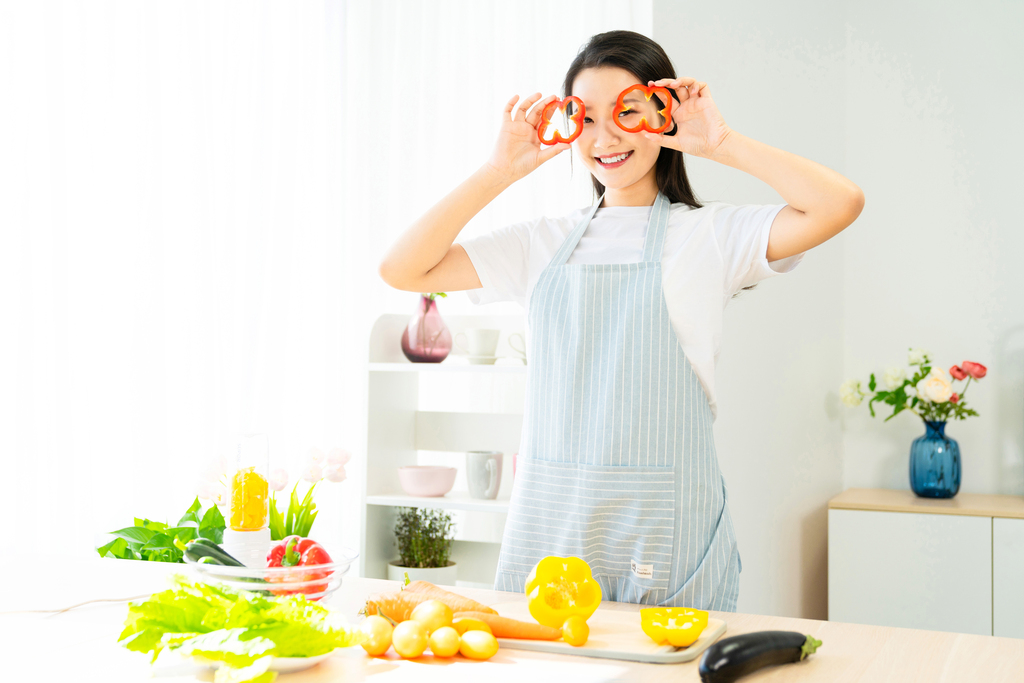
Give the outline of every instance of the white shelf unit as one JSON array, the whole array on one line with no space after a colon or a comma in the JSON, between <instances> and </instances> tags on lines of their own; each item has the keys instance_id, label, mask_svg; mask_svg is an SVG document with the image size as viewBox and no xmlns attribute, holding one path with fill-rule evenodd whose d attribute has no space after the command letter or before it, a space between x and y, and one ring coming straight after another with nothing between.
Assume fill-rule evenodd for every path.
<instances>
[{"instance_id":1,"label":"white shelf unit","mask_svg":"<svg viewBox=\"0 0 1024 683\"><path fill-rule=\"evenodd\" d=\"M401 335L409 320L409 315L386 314L377 319L370 336L367 404L368 412L367 457L362 499L363 524L360 554L360 576L385 579L388 562L398 558L393 531L398 507L429 507L451 511L457 531L452 558L459 566L457 586L492 587L512 486L512 456L519 448L527 369L507 345L509 334L525 332L523 316L443 316L453 336L463 329L482 328L501 329L496 365L472 365L455 350L442 364L410 363L400 348ZM453 490L440 498L414 497L402 492L397 475L398 466L444 463L459 470ZM497 500L471 499L465 484L465 451L492 450L504 453L501 484Z\"/></svg>"}]
</instances>

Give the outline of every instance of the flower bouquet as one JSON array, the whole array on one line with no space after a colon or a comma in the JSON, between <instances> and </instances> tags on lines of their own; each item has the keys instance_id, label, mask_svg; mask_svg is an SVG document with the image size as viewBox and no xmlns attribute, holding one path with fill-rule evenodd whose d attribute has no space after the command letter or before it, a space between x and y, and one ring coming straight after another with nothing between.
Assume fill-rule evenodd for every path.
<instances>
[{"instance_id":1,"label":"flower bouquet","mask_svg":"<svg viewBox=\"0 0 1024 683\"><path fill-rule=\"evenodd\" d=\"M871 374L866 393L859 380L853 379L843 383L840 389L840 397L844 404L852 407L859 406L870 392L868 406L871 416L875 416L874 403L883 403L893 407L893 411L884 421L889 420L904 411L909 411L922 418L926 427L926 435L916 438L911 447L910 462L911 489L920 497L947 498L955 496L960 487L961 469L958 443L944 434L946 422L952 419L962 420L979 414L965 403L964 396L972 380L979 380L986 376L987 368L980 363L965 361L946 370L934 366L928 353L920 349L910 349L908 357L909 370L897 367L889 368L883 375L884 389L879 389L875 375ZM952 383L965 380L965 384L958 390Z\"/></svg>"}]
</instances>

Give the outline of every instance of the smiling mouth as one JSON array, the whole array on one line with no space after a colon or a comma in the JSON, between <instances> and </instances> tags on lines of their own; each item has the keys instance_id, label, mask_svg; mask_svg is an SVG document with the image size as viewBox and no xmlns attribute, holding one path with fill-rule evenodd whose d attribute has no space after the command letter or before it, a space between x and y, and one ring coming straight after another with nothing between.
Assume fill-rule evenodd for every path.
<instances>
[{"instance_id":1,"label":"smiling mouth","mask_svg":"<svg viewBox=\"0 0 1024 683\"><path fill-rule=\"evenodd\" d=\"M615 155L609 155L601 157L594 157L601 166L608 167L615 167L625 162L633 153L633 150L626 153Z\"/></svg>"}]
</instances>

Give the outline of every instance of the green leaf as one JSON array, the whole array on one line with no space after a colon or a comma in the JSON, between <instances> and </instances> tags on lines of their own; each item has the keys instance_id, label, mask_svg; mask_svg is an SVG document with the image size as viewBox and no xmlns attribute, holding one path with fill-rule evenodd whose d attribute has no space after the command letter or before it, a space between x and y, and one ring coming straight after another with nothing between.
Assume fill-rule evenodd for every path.
<instances>
[{"instance_id":1,"label":"green leaf","mask_svg":"<svg viewBox=\"0 0 1024 683\"><path fill-rule=\"evenodd\" d=\"M872 373L870 376L869 386L869 390L873 392L875 391L877 385L875 375Z\"/></svg>"},{"instance_id":2,"label":"green leaf","mask_svg":"<svg viewBox=\"0 0 1024 683\"><path fill-rule=\"evenodd\" d=\"M148 542L157 532L141 526L133 526L110 532L111 534L124 539L128 541L143 544Z\"/></svg>"},{"instance_id":3,"label":"green leaf","mask_svg":"<svg viewBox=\"0 0 1024 683\"><path fill-rule=\"evenodd\" d=\"M285 536L284 531L284 519L277 506L276 496L272 494L270 498L269 507L269 518L268 525L271 532L271 540L276 541L282 540Z\"/></svg>"},{"instance_id":4,"label":"green leaf","mask_svg":"<svg viewBox=\"0 0 1024 683\"><path fill-rule=\"evenodd\" d=\"M108 553L115 558L122 558L128 546L127 542L122 538L116 538L108 543L98 548L97 551L101 557L106 557Z\"/></svg>"}]
</instances>

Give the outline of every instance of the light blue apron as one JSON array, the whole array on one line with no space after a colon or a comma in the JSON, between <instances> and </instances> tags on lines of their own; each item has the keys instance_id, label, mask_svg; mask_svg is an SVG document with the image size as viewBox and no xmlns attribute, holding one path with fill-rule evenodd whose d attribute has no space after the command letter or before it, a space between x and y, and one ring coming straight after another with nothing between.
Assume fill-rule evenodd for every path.
<instances>
[{"instance_id":1,"label":"light blue apron","mask_svg":"<svg viewBox=\"0 0 1024 683\"><path fill-rule=\"evenodd\" d=\"M530 345L526 412L515 482L498 562L494 589L521 592L531 568L545 556L577 556L587 561L601 585L605 600L735 611L741 566L723 478L718 467L708 399L672 328L662 286L661 261L670 208L667 198L659 192L649 219L642 263L566 265L601 202L601 198L569 235L538 280L529 301Z\"/></svg>"}]
</instances>

